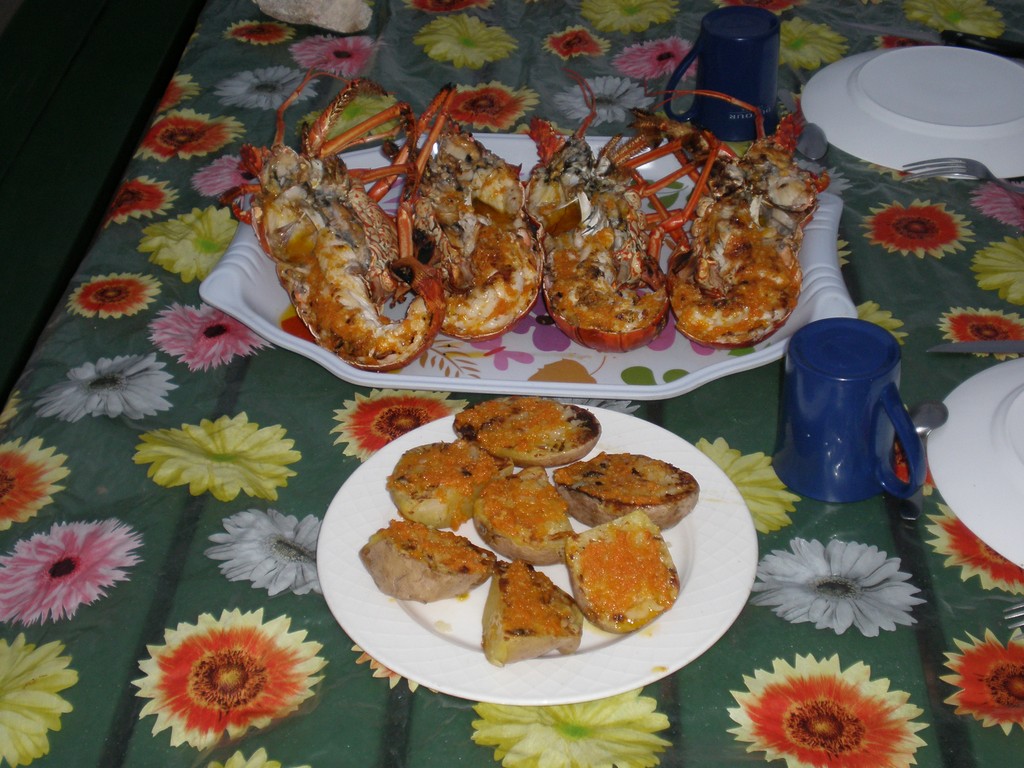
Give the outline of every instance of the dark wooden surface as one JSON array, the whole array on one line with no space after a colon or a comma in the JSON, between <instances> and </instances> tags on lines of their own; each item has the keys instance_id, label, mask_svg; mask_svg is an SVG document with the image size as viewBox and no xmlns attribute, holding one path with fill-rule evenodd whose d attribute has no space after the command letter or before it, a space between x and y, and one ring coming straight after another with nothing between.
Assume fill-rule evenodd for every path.
<instances>
[{"instance_id":1,"label":"dark wooden surface","mask_svg":"<svg viewBox=\"0 0 1024 768\"><path fill-rule=\"evenodd\" d=\"M102 220L109 201L192 32L205 0L162 0L156 3L118 0L25 0L0 37L0 314L0 398L6 399Z\"/></svg>"}]
</instances>

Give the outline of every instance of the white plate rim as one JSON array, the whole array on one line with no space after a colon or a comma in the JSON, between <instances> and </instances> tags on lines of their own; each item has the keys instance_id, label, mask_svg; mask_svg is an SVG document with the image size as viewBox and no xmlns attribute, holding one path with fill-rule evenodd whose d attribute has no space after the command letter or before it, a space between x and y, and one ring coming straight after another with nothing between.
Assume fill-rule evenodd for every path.
<instances>
[{"instance_id":1,"label":"white plate rim","mask_svg":"<svg viewBox=\"0 0 1024 768\"><path fill-rule=\"evenodd\" d=\"M525 661L498 668L487 662L481 650L467 647L465 638L447 639L410 616L401 602L380 593L358 558L358 550L371 534L398 516L383 484L399 455L415 445L454 439L453 416L429 423L394 440L361 465L340 488L323 519L317 549L317 567L323 595L333 615L355 644L375 660L400 675L430 689L473 701L523 705L569 704L601 698L644 686L675 672L705 652L730 628L749 599L758 560L758 544L753 522L743 498L725 473L696 447L663 428L630 415L598 407L590 408L602 424L602 436L594 451L633 451L670 461L695 475L702 489L696 509L678 525L664 532L675 558L684 550L692 559L677 563L683 585L676 606L645 629L615 639L588 625L585 630L584 653ZM413 609L439 612L480 611L488 584L483 584L465 600L455 599ZM563 586L568 585L561 565L542 568ZM480 544L470 522L458 531Z\"/></svg>"},{"instance_id":2,"label":"white plate rim","mask_svg":"<svg viewBox=\"0 0 1024 768\"><path fill-rule=\"evenodd\" d=\"M360 386L455 391L475 393L646 400L663 399L683 394L721 377L756 368L781 359L790 336L806 323L827 317L856 317L856 310L843 279L838 262L837 239L843 204L841 197L825 191L819 195L819 208L805 227L803 243L799 256L804 274L798 307L780 330L746 355L729 356L670 381L639 385L615 381L573 382L520 379L513 367L503 371L488 371L480 377L440 375L436 370L418 374L412 365L395 372L379 373L357 369L321 347L282 330L277 322L281 309L290 305L287 295L279 283L272 265L260 248L250 226L240 225L225 254L199 287L201 300L238 320L271 344L308 358L344 381ZM534 145L528 137L516 134L480 134L480 141L503 157L515 157ZM371 165L382 161L372 149L345 154L357 164ZM595 148L607 143L607 137L587 137ZM629 362L639 354L656 355L646 349L624 354ZM588 356L590 352L581 347L578 352Z\"/></svg>"},{"instance_id":3,"label":"white plate rim","mask_svg":"<svg viewBox=\"0 0 1024 768\"><path fill-rule=\"evenodd\" d=\"M801 107L806 119L822 127L832 145L866 161L898 169L911 162L949 156L968 157L982 161L999 176L1010 178L1024 175L1024 118L997 126L979 126L975 132L964 126L932 125L894 114L890 115L875 105L866 106L863 98L859 98L858 75L865 66L877 64L880 57L896 65L914 55L957 57L959 63L972 60L989 64L1005 62L1008 72L1017 65L994 55L966 49L937 46L920 46L907 48L875 50L852 55L827 66L813 75L802 90Z\"/></svg>"},{"instance_id":4,"label":"white plate rim","mask_svg":"<svg viewBox=\"0 0 1024 768\"><path fill-rule=\"evenodd\" d=\"M1002 362L975 375L958 385L944 400L949 410L949 418L946 424L932 432L928 441L928 458L934 485L954 513L976 536L1001 555L1024 569L1024 517L1020 502L1024 495L1024 466L1019 457L1009 455L1008 430L1015 426L1004 422L1007 410L1024 396L1024 358ZM1024 430L1024 419L1017 428Z\"/></svg>"}]
</instances>

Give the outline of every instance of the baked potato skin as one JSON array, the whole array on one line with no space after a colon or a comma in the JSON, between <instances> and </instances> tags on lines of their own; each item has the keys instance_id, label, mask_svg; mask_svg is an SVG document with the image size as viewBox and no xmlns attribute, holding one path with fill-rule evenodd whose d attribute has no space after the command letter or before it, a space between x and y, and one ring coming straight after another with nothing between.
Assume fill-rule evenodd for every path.
<instances>
[{"instance_id":1,"label":"baked potato skin","mask_svg":"<svg viewBox=\"0 0 1024 768\"><path fill-rule=\"evenodd\" d=\"M388 526L375 532L359 552L359 558L381 592L397 599L428 603L465 594L488 580L493 572L497 559L493 553L450 531L438 530L413 521L393 520Z\"/></svg>"},{"instance_id":2,"label":"baked potato skin","mask_svg":"<svg viewBox=\"0 0 1024 768\"><path fill-rule=\"evenodd\" d=\"M639 510L578 534L565 543L565 558L576 603L587 620L599 628L612 633L623 634L635 631L649 624L672 607L678 598L680 583L678 573L659 529L643 511Z\"/></svg>"},{"instance_id":3,"label":"baked potato skin","mask_svg":"<svg viewBox=\"0 0 1024 768\"><path fill-rule=\"evenodd\" d=\"M386 482L387 489L400 515L405 518L436 528L457 528L472 517L475 501L481 490L494 478L514 470L511 461L493 456L474 443L462 439L449 442L437 442L414 447L401 456Z\"/></svg>"},{"instance_id":4,"label":"baked potato skin","mask_svg":"<svg viewBox=\"0 0 1024 768\"><path fill-rule=\"evenodd\" d=\"M552 477L555 486L568 504L569 515L585 525L598 526L641 509L660 529L667 529L677 524L696 507L699 496L699 484L692 475L666 462L646 456L627 453L602 453L588 460L577 462L555 470Z\"/></svg>"},{"instance_id":5,"label":"baked potato skin","mask_svg":"<svg viewBox=\"0 0 1024 768\"><path fill-rule=\"evenodd\" d=\"M564 655L574 653L581 643L583 619L581 612L569 595L560 589L545 575L523 561L515 560L510 563L498 561L491 581L482 619L482 646L486 659L498 667L515 662L535 658L554 651Z\"/></svg>"},{"instance_id":6,"label":"baked potato skin","mask_svg":"<svg viewBox=\"0 0 1024 768\"><path fill-rule=\"evenodd\" d=\"M564 556L564 540L574 532L566 509L568 505L549 480L546 470L538 467L524 468L517 474L496 478L485 487L476 501L473 518L474 525L481 539L496 552L512 560L522 560L533 565L550 565L563 562Z\"/></svg>"},{"instance_id":7,"label":"baked potato skin","mask_svg":"<svg viewBox=\"0 0 1024 768\"><path fill-rule=\"evenodd\" d=\"M552 467L575 461L587 455L597 443L601 433L600 423L593 413L582 407L543 398L524 396L509 396L482 401L464 410L455 416L453 428L458 436L476 442L493 455L511 460L519 467Z\"/></svg>"}]
</instances>

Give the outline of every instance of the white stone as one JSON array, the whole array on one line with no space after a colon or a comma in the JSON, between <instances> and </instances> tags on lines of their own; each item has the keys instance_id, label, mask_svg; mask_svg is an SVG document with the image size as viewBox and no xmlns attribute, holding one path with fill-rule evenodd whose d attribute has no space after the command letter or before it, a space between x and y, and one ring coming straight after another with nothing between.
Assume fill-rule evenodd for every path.
<instances>
[{"instance_id":1,"label":"white stone","mask_svg":"<svg viewBox=\"0 0 1024 768\"><path fill-rule=\"evenodd\" d=\"M366 0L253 0L262 12L278 20L296 24L306 24L345 34L364 30L369 25L373 12Z\"/></svg>"}]
</instances>

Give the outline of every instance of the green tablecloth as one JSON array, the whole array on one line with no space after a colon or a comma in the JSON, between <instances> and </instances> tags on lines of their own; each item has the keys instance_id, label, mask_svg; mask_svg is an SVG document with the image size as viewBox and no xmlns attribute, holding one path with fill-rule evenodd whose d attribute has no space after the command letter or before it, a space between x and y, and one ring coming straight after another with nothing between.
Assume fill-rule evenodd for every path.
<instances>
[{"instance_id":1,"label":"green tablecloth","mask_svg":"<svg viewBox=\"0 0 1024 768\"><path fill-rule=\"evenodd\" d=\"M760 562L754 594L721 640L681 670L641 689L597 701L553 708L482 705L399 679L355 647L327 609L315 570L316 537L323 515L342 482L389 439L483 398L478 394L426 392L349 385L301 356L272 347L200 300L197 287L227 248L237 225L218 197L241 179L237 159L242 143L269 144L278 104L311 65L376 81L420 111L446 81L473 95L474 131L519 132L534 115L571 128L581 120L574 72L588 79L601 105L591 133L624 131L628 107L647 105L691 41L712 2L532 2L376 0L369 30L348 37L268 19L248 0L210 0L95 242L48 326L0 421L0 765L282 766L600 766L783 764L790 766L1010 766L1024 755L1024 642L1003 624L1001 611L1024 594L1024 573L974 538L929 484L923 518L911 525L893 517L880 496L854 504L824 504L788 492L772 471L781 362L728 376L671 399L591 401L665 427L709 454L744 494L757 531ZM906 402L944 398L957 384L1001 361L993 355L936 356L925 351L945 339L1023 338L1024 200L977 181L910 182L834 148L824 162L844 205L839 234L841 270L860 316L890 330L902 344ZM782 19L781 92L798 91L801 78L842 57L902 42L849 23L931 31L947 27L1001 37L1024 27L1024 10L1008 2L918 0L882 3L763 2ZM323 78L288 114L290 141L296 121L326 104L339 85Z\"/></svg>"}]
</instances>

